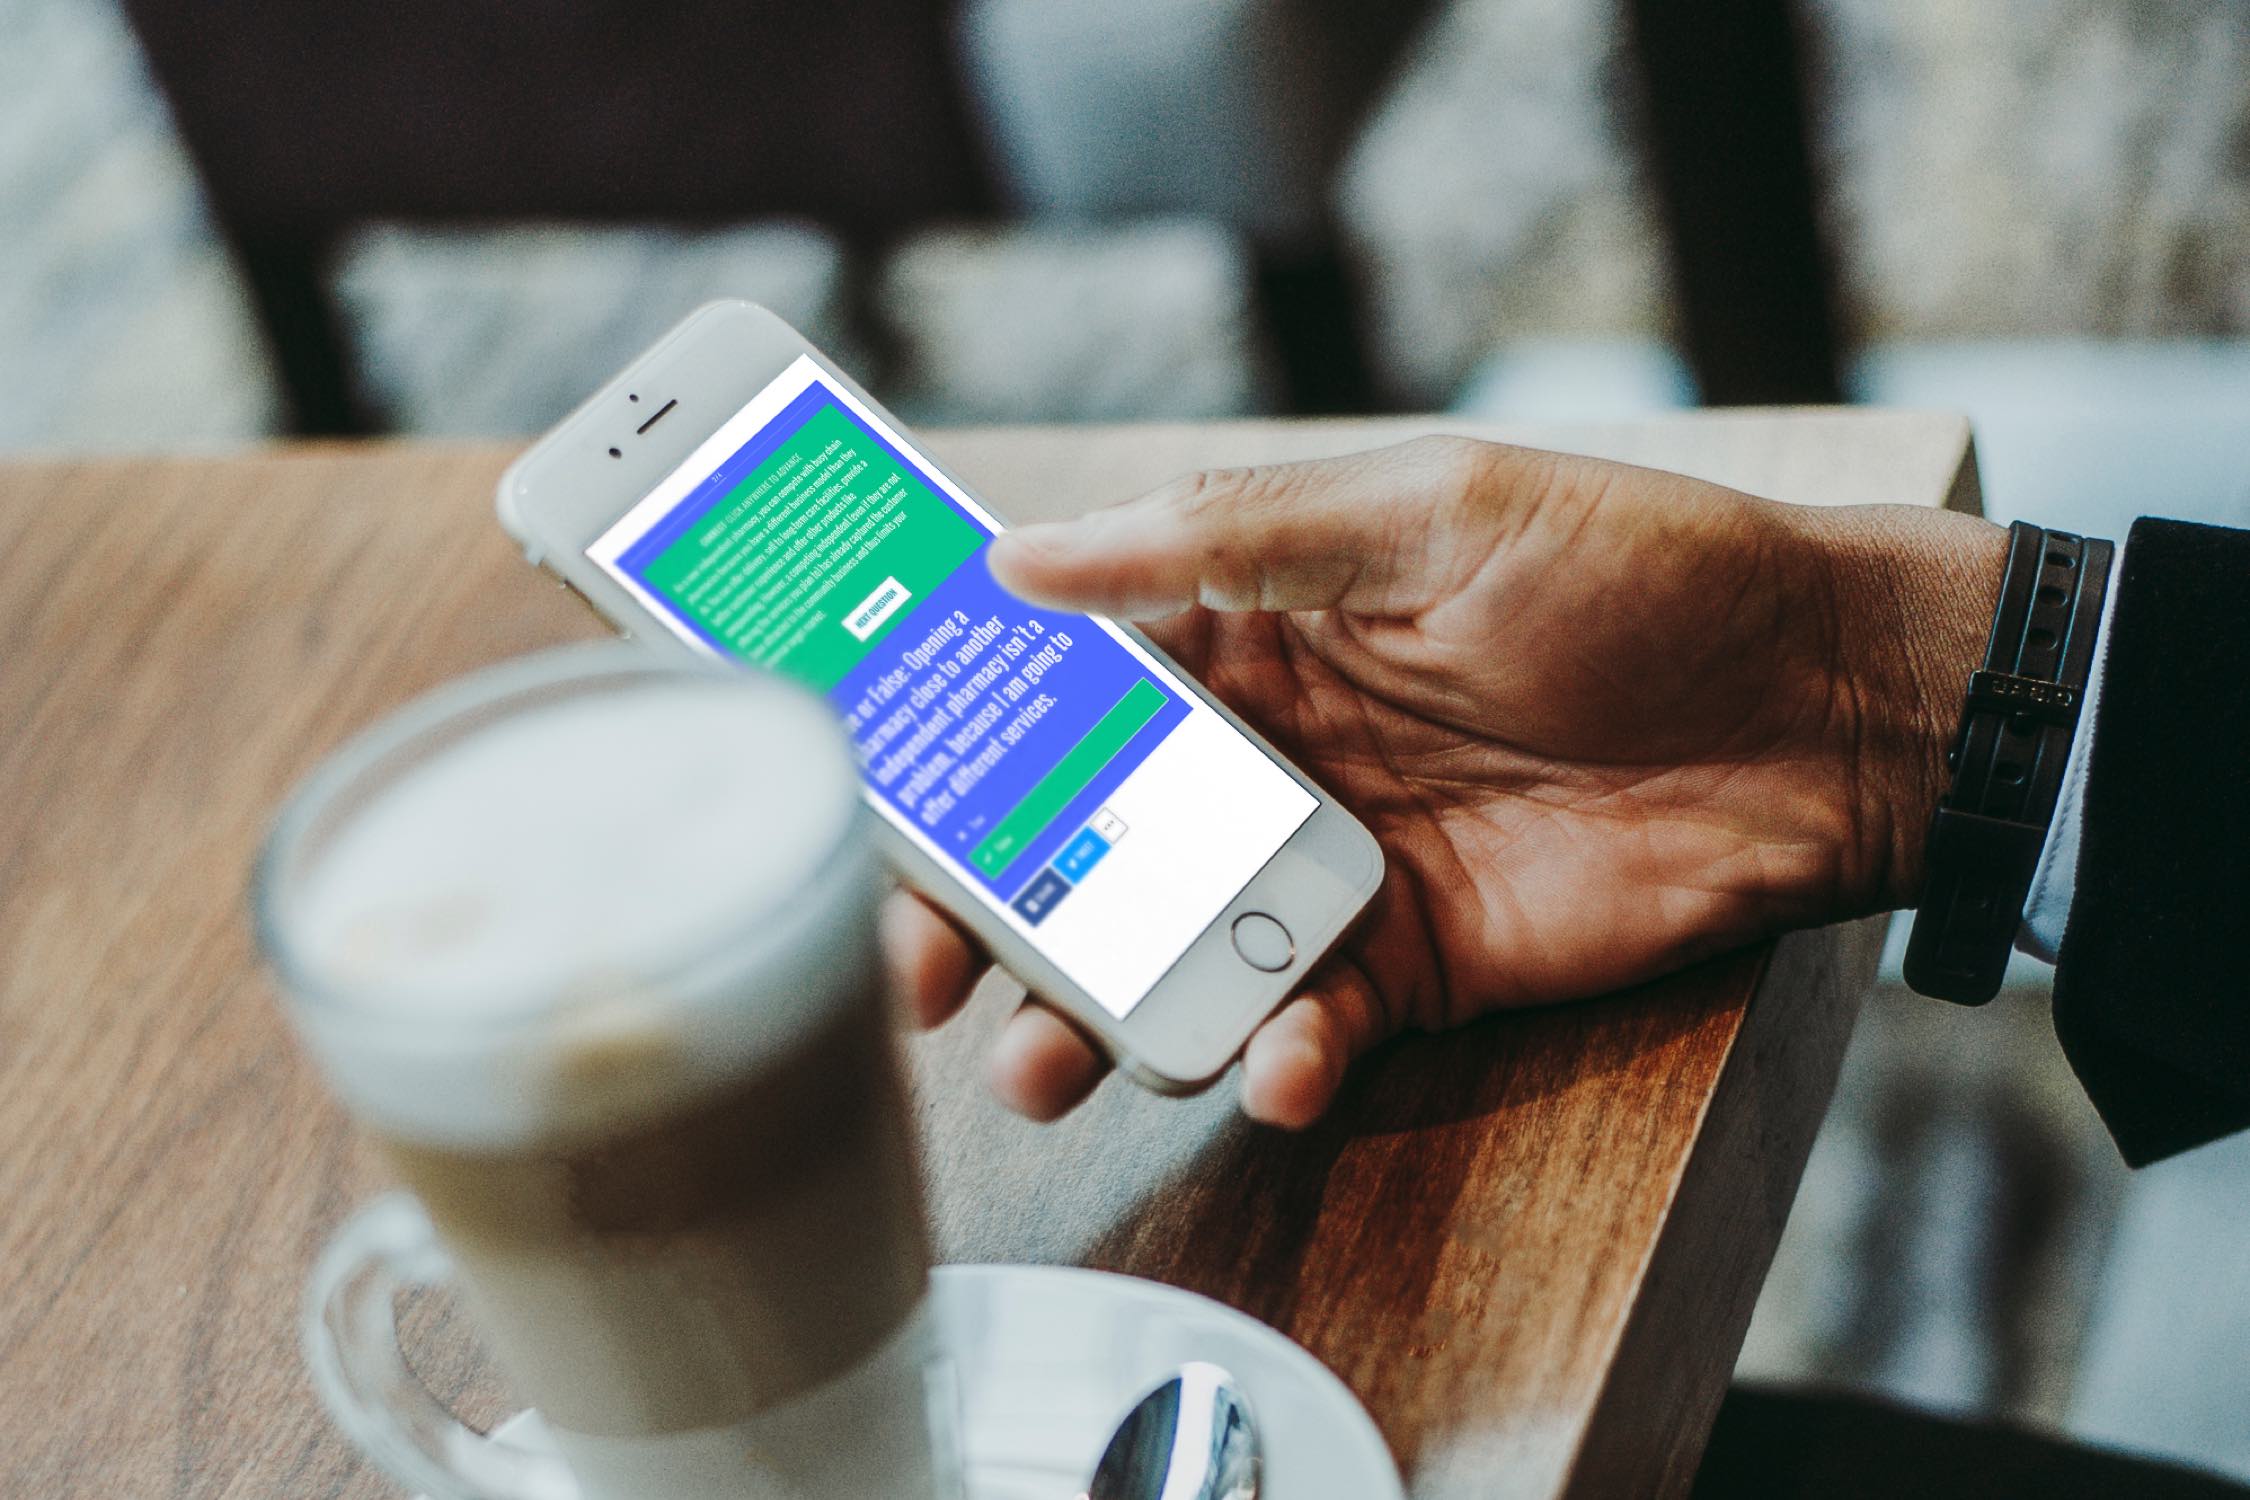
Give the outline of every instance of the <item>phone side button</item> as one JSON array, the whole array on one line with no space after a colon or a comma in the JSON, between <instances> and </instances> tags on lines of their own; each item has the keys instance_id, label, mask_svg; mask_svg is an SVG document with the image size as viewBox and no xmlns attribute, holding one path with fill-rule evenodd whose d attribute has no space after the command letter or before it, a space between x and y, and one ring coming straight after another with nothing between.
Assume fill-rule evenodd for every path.
<instances>
[{"instance_id":1,"label":"phone side button","mask_svg":"<svg viewBox=\"0 0 2250 1500\"><path fill-rule=\"evenodd\" d=\"M1232 943L1239 956L1252 967L1268 972L1279 972L1288 968L1295 956L1293 939L1286 928L1277 920L1262 912L1250 912L1237 917L1231 928Z\"/></svg>"}]
</instances>

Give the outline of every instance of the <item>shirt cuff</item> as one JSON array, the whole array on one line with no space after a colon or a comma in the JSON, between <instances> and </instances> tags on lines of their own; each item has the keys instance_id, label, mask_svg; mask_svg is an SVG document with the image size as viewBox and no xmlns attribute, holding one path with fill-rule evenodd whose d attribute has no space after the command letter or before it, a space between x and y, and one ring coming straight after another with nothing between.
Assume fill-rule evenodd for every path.
<instances>
[{"instance_id":1,"label":"shirt cuff","mask_svg":"<svg viewBox=\"0 0 2250 1500\"><path fill-rule=\"evenodd\" d=\"M2125 546L2120 540L2114 554L2096 642L2095 656L2082 702L2056 810L2043 845L2016 940L2018 950L2051 964L2057 959L2073 901L2082 835L2086 777L2097 723L2112 618L2119 597Z\"/></svg>"}]
</instances>

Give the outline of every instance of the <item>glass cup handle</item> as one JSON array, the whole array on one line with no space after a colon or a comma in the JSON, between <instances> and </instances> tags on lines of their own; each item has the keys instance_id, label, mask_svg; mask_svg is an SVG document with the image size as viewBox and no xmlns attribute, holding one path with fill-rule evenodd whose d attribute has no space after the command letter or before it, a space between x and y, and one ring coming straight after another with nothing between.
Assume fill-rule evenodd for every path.
<instances>
[{"instance_id":1,"label":"glass cup handle","mask_svg":"<svg viewBox=\"0 0 2250 1500\"><path fill-rule=\"evenodd\" d=\"M412 1370L400 1348L394 1303L401 1290L446 1285L453 1269L420 1205L409 1194L392 1193L371 1201L348 1220L318 1259L308 1284L301 1320L302 1343L315 1386L333 1418L348 1436L395 1479L435 1500L580 1500L580 1486L559 1458L479 1434L461 1423Z\"/></svg>"}]
</instances>

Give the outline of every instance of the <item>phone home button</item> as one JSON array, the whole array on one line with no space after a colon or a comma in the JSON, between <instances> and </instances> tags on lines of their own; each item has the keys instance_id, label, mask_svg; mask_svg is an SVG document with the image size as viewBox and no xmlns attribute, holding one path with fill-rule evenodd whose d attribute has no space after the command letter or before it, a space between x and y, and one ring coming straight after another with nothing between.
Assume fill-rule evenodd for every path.
<instances>
[{"instance_id":1,"label":"phone home button","mask_svg":"<svg viewBox=\"0 0 2250 1500\"><path fill-rule=\"evenodd\" d=\"M1232 925L1231 934L1234 947L1241 958L1253 967L1266 972L1278 972L1288 968L1294 957L1293 939L1285 927L1277 920L1262 912L1249 912L1238 917Z\"/></svg>"}]
</instances>

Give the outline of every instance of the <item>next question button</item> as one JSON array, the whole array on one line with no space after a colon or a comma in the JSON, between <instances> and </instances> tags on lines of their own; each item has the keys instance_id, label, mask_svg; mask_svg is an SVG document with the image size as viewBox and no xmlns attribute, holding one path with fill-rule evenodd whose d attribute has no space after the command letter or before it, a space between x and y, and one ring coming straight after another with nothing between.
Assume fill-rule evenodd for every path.
<instances>
[{"instance_id":1,"label":"next question button","mask_svg":"<svg viewBox=\"0 0 2250 1500\"><path fill-rule=\"evenodd\" d=\"M887 577L861 603L845 614L841 623L856 639L865 642L911 598L910 592L894 577Z\"/></svg>"}]
</instances>

